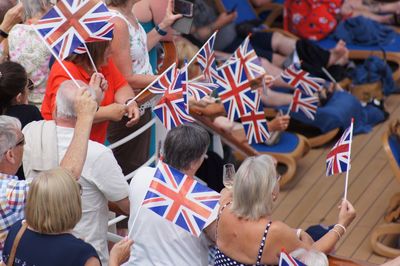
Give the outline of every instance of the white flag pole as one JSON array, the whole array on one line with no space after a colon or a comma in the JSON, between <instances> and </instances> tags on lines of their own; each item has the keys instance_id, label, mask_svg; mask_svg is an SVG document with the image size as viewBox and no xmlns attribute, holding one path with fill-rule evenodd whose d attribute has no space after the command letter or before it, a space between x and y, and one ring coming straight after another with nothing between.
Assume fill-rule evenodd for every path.
<instances>
[{"instance_id":1,"label":"white flag pole","mask_svg":"<svg viewBox=\"0 0 400 266\"><path fill-rule=\"evenodd\" d=\"M142 207L142 203L139 207L139 208L134 218L130 229L128 233L128 237L131 237L131 234L133 230L135 223L138 217Z\"/></svg>"},{"instance_id":2,"label":"white flag pole","mask_svg":"<svg viewBox=\"0 0 400 266\"><path fill-rule=\"evenodd\" d=\"M354 118L352 118L351 122L350 137L349 148L348 159L349 161L346 173L345 184L344 199L347 200L348 181L349 177L349 173L351 166L351 148L353 133L353 128Z\"/></svg>"},{"instance_id":3,"label":"white flag pole","mask_svg":"<svg viewBox=\"0 0 400 266\"><path fill-rule=\"evenodd\" d=\"M82 88L81 87L69 71L65 66L60 58L56 55L54 51L44 39L43 37L34 26L33 24L32 27L40 38L51 53L53 56L58 62L70 78L75 84L78 88Z\"/></svg>"}]
</instances>

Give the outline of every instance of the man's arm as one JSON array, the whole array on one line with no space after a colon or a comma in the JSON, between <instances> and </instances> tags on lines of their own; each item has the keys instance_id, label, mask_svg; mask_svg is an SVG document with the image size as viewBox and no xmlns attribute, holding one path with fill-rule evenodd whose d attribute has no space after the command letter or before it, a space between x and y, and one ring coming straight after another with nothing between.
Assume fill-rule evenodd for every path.
<instances>
[{"instance_id":1,"label":"man's arm","mask_svg":"<svg viewBox=\"0 0 400 266\"><path fill-rule=\"evenodd\" d=\"M68 169L77 180L80 177L86 157L87 153L88 142L95 113L97 108L97 104L94 100L89 92L85 90L81 90L83 91L78 92L76 97L75 104L75 108L77 116L77 120L75 128L73 137L71 143L66 152L65 155L60 164L62 168Z\"/></svg>"}]
</instances>

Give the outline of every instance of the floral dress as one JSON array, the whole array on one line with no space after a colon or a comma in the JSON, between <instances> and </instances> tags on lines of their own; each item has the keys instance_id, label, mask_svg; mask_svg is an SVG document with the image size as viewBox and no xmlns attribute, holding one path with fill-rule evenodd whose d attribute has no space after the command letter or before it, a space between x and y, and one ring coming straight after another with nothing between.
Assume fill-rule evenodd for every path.
<instances>
[{"instance_id":1,"label":"floral dress","mask_svg":"<svg viewBox=\"0 0 400 266\"><path fill-rule=\"evenodd\" d=\"M47 80L49 72L49 62L51 54L43 42L34 30L31 25L23 24L17 24L12 29L9 34L8 40L10 60L21 64L25 69L29 78L34 82L34 89L28 96L29 102L38 106L42 103L46 88Z\"/></svg>"}]
</instances>

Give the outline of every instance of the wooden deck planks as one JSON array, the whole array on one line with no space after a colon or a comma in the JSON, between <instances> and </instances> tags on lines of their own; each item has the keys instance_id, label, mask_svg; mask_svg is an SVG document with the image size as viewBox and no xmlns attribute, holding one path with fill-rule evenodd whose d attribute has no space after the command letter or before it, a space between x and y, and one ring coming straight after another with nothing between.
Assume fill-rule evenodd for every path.
<instances>
[{"instance_id":1,"label":"wooden deck planks","mask_svg":"<svg viewBox=\"0 0 400 266\"><path fill-rule=\"evenodd\" d=\"M346 234L337 246L336 253L339 255L379 264L384 262L388 259L372 253L369 242L369 236L374 227L383 222L382 218L390 197L396 192L400 191L400 184L394 177L385 154L382 149L381 136L390 122L386 121L374 128L372 132L354 137L352 149L352 169L350 173L349 188L349 199L355 205L358 215ZM325 177L325 158L331 147L327 146L319 149L314 149L304 158L299 161L298 171L294 180L282 190L273 214L273 218L282 220L292 227L306 228L311 225L320 223L331 224L336 222L338 213L337 206L343 195L344 183L344 174L332 177ZM400 117L400 95L392 95L386 101L386 108L391 114L391 120Z\"/></svg>"}]
</instances>

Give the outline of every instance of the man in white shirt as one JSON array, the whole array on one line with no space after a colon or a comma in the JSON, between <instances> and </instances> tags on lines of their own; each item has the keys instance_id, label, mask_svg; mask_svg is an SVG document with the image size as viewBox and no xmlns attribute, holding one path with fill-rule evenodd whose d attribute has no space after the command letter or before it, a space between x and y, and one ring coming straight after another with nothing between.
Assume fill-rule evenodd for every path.
<instances>
[{"instance_id":1,"label":"man in white shirt","mask_svg":"<svg viewBox=\"0 0 400 266\"><path fill-rule=\"evenodd\" d=\"M96 250L100 258L103 265L108 265L108 251L107 240L108 218L108 201L115 203L125 213L129 214L129 187L125 179L121 169L115 159L111 150L100 143L89 140L87 156L79 182L82 187L82 217L80 221L73 230L73 234L91 244ZM79 89L76 86L72 81L66 81L61 84L56 97L56 110L55 127L40 131L42 135L41 139L50 135L55 130L57 139L56 142L56 147L58 151L58 158L62 158L73 137L76 118L75 111L71 103ZM47 128L52 121L34 122L28 125L24 128L25 136L34 135L38 128L42 129ZM24 171L28 172L33 169L25 169L25 165L31 165L28 160L32 160L32 156L39 155L35 144L30 144L30 139L27 137L27 146L30 147L24 155ZM41 145L50 145L49 142L43 141ZM83 82L80 86L86 86Z\"/></svg>"},{"instance_id":2,"label":"man in white shirt","mask_svg":"<svg viewBox=\"0 0 400 266\"><path fill-rule=\"evenodd\" d=\"M211 243L215 241L215 220L218 212L217 207L213 213L212 216L199 238L193 235L150 210L145 207L141 207L141 205L155 172L155 168L145 167L141 167L130 183L130 193L129 197L131 204L131 214L128 225L130 233L129 238L134 240L135 243L131 250L131 256L129 261L126 265L138 265L142 266L153 265L169 265L173 266L188 265L208 265L208 248ZM186 124L173 129L168 132L164 143L163 162L173 167L190 176L194 176L204 159L209 143L209 135L204 129L196 125Z\"/></svg>"}]
</instances>

